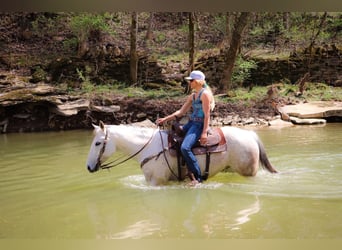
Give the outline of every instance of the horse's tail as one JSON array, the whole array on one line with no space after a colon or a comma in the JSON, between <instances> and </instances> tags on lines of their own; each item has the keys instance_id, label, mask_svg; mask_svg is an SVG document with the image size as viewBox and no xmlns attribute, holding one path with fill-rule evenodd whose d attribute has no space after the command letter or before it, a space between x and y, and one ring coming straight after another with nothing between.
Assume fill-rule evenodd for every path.
<instances>
[{"instance_id":1,"label":"horse's tail","mask_svg":"<svg viewBox=\"0 0 342 250\"><path fill-rule=\"evenodd\" d=\"M268 170L269 172L274 173L278 173L278 171L273 167L268 158L264 147L260 139L258 138L257 137L257 141L259 149L259 159L263 168Z\"/></svg>"}]
</instances>

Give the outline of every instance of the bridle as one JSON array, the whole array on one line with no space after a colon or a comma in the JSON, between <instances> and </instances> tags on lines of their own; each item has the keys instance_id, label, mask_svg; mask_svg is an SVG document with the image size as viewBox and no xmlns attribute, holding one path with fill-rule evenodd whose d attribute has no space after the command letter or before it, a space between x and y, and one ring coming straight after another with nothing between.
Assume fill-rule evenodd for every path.
<instances>
[{"instance_id":1,"label":"bridle","mask_svg":"<svg viewBox=\"0 0 342 250\"><path fill-rule=\"evenodd\" d=\"M106 163L102 165L100 160L105 150L108 138L108 129L106 129L106 133L102 148L101 148L97 161L97 166L102 169L109 169L117 166L131 159L140 153L146 146L150 144L154 135L154 131L148 141L144 144L142 148L140 149L135 153L125 159L121 160L123 156L110 162ZM171 167L165 153L166 149L164 149L157 155L159 156L162 152L168 167L173 176L177 178L176 179L180 180L180 176L179 176L175 173L174 172ZM158 128L161 140L161 144L164 145L161 133L161 130ZM154 158L156 156L154 156L150 158Z\"/></svg>"},{"instance_id":2,"label":"bridle","mask_svg":"<svg viewBox=\"0 0 342 250\"><path fill-rule=\"evenodd\" d=\"M96 166L99 166L101 169L102 165L101 167L101 162L100 160L105 150L106 144L107 144L108 134L108 130L106 130L105 138L103 144L102 148L101 149L97 159L97 163Z\"/></svg>"},{"instance_id":3,"label":"bridle","mask_svg":"<svg viewBox=\"0 0 342 250\"><path fill-rule=\"evenodd\" d=\"M123 160L120 159L124 158L124 156L120 157L119 158L107 163L101 165L101 161L100 160L105 150L107 142L108 136L108 129L106 129L106 133L102 148L101 148L97 161L97 166L102 169L107 169L118 166L119 165L131 159L137 155L151 142L154 135L154 133L152 133L152 134L148 141L144 144L142 148L138 150L138 151L127 158Z\"/></svg>"}]
</instances>

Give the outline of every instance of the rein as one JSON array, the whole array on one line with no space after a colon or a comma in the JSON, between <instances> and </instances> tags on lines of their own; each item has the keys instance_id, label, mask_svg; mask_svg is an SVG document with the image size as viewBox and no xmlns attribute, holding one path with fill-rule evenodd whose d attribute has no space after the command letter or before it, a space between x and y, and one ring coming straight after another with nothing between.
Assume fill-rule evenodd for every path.
<instances>
[{"instance_id":1,"label":"rein","mask_svg":"<svg viewBox=\"0 0 342 250\"><path fill-rule=\"evenodd\" d=\"M100 168L103 169L107 169L118 166L119 165L131 159L140 153L151 141L153 137L154 133L153 132L150 138L144 145L142 148L132 155L125 159L124 160L121 160L123 157L119 157L119 158L105 164L101 165L100 159L102 156L105 150L106 143L108 136L108 129L107 129L105 138L102 149L101 150L98 159L98 164L100 164ZM120 159L121 161L119 161ZM118 161L120 162L117 162Z\"/></svg>"},{"instance_id":2,"label":"rein","mask_svg":"<svg viewBox=\"0 0 342 250\"><path fill-rule=\"evenodd\" d=\"M180 174L180 170L179 173L179 175L177 176L172 169L166 156L165 151L166 151L165 149L161 152L159 153L163 153L164 158L170 171L175 178L179 181L181 180ZM164 145L163 140L160 129L159 128L159 132L161 140L161 144Z\"/></svg>"}]
</instances>

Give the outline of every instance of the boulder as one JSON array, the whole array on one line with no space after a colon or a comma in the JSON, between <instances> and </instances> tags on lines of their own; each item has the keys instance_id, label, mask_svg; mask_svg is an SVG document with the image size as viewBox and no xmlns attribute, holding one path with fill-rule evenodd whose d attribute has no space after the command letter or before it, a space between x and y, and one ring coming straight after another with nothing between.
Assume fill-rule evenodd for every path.
<instances>
[{"instance_id":1,"label":"boulder","mask_svg":"<svg viewBox=\"0 0 342 250\"><path fill-rule=\"evenodd\" d=\"M326 120L324 119L303 119L294 117L290 117L290 119L293 124L300 125L311 125L326 124Z\"/></svg>"},{"instance_id":2,"label":"boulder","mask_svg":"<svg viewBox=\"0 0 342 250\"><path fill-rule=\"evenodd\" d=\"M74 101L63 104L57 105L54 111L55 111L54 113L64 116L70 116L75 115L81 110L87 110L89 106L90 103L89 100L80 99L75 101Z\"/></svg>"},{"instance_id":3,"label":"boulder","mask_svg":"<svg viewBox=\"0 0 342 250\"><path fill-rule=\"evenodd\" d=\"M287 105L283 107L282 106L282 110L290 116L299 118L304 119L323 119L327 120L332 119L341 119L342 121L342 102L332 101L315 101L317 102L304 103L293 105Z\"/></svg>"}]
</instances>

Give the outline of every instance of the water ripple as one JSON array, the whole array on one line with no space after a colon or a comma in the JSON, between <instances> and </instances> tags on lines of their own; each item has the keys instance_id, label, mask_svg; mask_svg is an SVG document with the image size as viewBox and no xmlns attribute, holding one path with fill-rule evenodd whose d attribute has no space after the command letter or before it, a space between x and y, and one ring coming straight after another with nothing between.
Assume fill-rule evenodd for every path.
<instances>
[{"instance_id":1,"label":"water ripple","mask_svg":"<svg viewBox=\"0 0 342 250\"><path fill-rule=\"evenodd\" d=\"M133 189L148 190L157 190L178 189L195 189L193 188L200 189L217 189L224 185L222 183L212 182L205 182L195 186L190 186L189 187L188 182L171 182L165 185L159 186L153 186L148 184L145 180L145 179L144 175L132 175L120 179L120 182L124 185L128 187Z\"/></svg>"}]
</instances>

